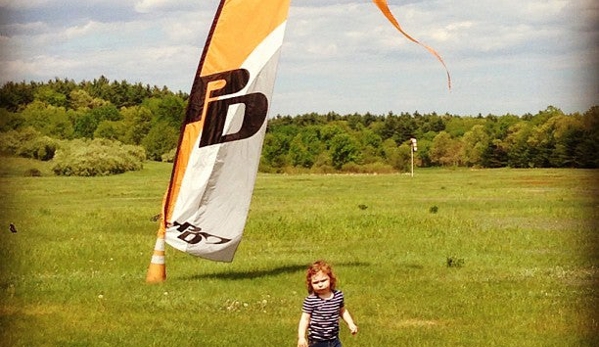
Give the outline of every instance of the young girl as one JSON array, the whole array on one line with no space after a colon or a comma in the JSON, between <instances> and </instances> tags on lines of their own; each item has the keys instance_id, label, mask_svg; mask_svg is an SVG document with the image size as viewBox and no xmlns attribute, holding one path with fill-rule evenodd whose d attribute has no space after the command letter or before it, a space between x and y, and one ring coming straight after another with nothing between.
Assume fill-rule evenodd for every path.
<instances>
[{"instance_id":1,"label":"young girl","mask_svg":"<svg viewBox=\"0 0 599 347\"><path fill-rule=\"evenodd\" d=\"M335 289L336 279L329 264L323 261L316 261L309 267L306 277L306 282L309 295L305 299L303 303L301 316L298 329L298 347L342 347L341 343L339 339L339 323L340 317L346 322L352 334L356 334L358 330L349 312L344 306L344 297L342 292ZM306 329L308 332L308 341L306 338Z\"/></svg>"}]
</instances>

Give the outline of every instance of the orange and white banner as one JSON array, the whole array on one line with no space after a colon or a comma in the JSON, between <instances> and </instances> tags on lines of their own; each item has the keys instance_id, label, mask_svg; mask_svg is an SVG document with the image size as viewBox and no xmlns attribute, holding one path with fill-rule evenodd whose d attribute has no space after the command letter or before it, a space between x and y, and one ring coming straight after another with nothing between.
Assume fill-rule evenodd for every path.
<instances>
[{"instance_id":1,"label":"orange and white banner","mask_svg":"<svg viewBox=\"0 0 599 347\"><path fill-rule=\"evenodd\" d=\"M243 232L249 209L266 129L267 117L274 85L276 69L286 26L290 0L222 0L219 6L203 52L191 92L185 120L180 138L170 184L164 201L163 215L159 235L164 235L167 243L177 249L193 255L216 261L232 261Z\"/></svg>"}]
</instances>

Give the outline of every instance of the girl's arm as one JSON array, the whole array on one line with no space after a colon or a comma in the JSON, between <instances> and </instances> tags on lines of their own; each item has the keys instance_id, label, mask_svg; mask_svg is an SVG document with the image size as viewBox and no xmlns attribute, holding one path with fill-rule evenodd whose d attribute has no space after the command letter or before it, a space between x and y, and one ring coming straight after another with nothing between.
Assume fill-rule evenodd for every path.
<instances>
[{"instance_id":1,"label":"girl's arm","mask_svg":"<svg viewBox=\"0 0 599 347\"><path fill-rule=\"evenodd\" d=\"M298 342L297 346L300 347L308 347L308 343L306 337L306 331L308 327L310 319L310 314L303 312L300 319L298 329Z\"/></svg>"},{"instance_id":2,"label":"girl's arm","mask_svg":"<svg viewBox=\"0 0 599 347\"><path fill-rule=\"evenodd\" d=\"M350 330L352 335L356 334L358 332L358 328L353 321L352 317L348 310L343 307L344 308L341 308L340 314L342 318L347 324Z\"/></svg>"}]
</instances>

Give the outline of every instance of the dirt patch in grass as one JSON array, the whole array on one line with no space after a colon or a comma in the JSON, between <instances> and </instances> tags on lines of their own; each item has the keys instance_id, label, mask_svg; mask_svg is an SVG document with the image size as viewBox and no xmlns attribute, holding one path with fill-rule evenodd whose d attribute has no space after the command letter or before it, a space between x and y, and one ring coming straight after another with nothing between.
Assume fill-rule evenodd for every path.
<instances>
[{"instance_id":1,"label":"dirt patch in grass","mask_svg":"<svg viewBox=\"0 0 599 347\"><path fill-rule=\"evenodd\" d=\"M431 320L411 319L407 319L405 320L401 320L396 323L397 326L401 328L410 327L432 327L445 325L439 321Z\"/></svg>"},{"instance_id":2,"label":"dirt patch in grass","mask_svg":"<svg viewBox=\"0 0 599 347\"><path fill-rule=\"evenodd\" d=\"M593 268L588 268L565 271L561 277L565 284L573 286L587 287L591 288L592 287L599 282L599 268L591 267Z\"/></svg>"},{"instance_id":3,"label":"dirt patch in grass","mask_svg":"<svg viewBox=\"0 0 599 347\"><path fill-rule=\"evenodd\" d=\"M65 308L57 306L28 306L24 307L10 306L2 306L0 309L0 316L12 316L16 315L35 316L43 316L53 314L60 312Z\"/></svg>"}]
</instances>

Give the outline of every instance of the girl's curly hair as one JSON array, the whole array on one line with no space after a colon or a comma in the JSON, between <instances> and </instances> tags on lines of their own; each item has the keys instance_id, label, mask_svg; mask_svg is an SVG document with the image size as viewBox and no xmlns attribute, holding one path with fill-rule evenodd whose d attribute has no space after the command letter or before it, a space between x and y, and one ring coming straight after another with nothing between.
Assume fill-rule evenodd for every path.
<instances>
[{"instance_id":1,"label":"girl's curly hair","mask_svg":"<svg viewBox=\"0 0 599 347\"><path fill-rule=\"evenodd\" d=\"M318 260L310 265L307 271L306 277L306 281L307 289L309 294L313 294L314 292L312 285L312 277L321 271L329 277L331 290L335 290L336 286L336 281L337 281L336 277L333 272L331 267L328 263L323 260Z\"/></svg>"}]
</instances>

